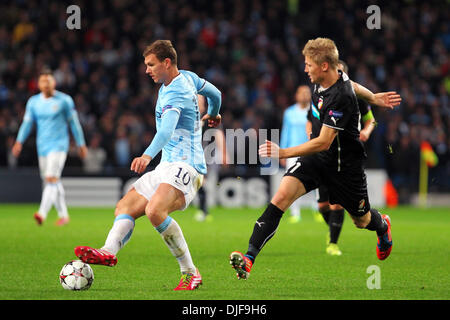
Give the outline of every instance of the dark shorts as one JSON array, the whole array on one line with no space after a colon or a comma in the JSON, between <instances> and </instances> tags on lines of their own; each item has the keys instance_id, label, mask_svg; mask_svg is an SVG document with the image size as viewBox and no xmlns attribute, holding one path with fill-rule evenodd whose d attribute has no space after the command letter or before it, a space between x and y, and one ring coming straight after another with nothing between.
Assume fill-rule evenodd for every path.
<instances>
[{"instance_id":1,"label":"dark shorts","mask_svg":"<svg viewBox=\"0 0 450 320\"><path fill-rule=\"evenodd\" d=\"M316 193L317 202L321 203L324 202L329 202L329 196L328 189L325 185L321 184L316 190L317 194Z\"/></svg>"},{"instance_id":2,"label":"dark shorts","mask_svg":"<svg viewBox=\"0 0 450 320\"><path fill-rule=\"evenodd\" d=\"M329 200L330 204L339 204L345 208L352 216L362 216L370 210L370 205L368 197L366 177L362 161L355 161L355 163L343 169L339 172L330 167L330 165L322 160L316 155L309 156L298 158L296 163L286 171L285 176L291 176L295 177L301 181L305 187L307 193L324 185L328 192L328 199L323 201Z\"/></svg>"}]
</instances>

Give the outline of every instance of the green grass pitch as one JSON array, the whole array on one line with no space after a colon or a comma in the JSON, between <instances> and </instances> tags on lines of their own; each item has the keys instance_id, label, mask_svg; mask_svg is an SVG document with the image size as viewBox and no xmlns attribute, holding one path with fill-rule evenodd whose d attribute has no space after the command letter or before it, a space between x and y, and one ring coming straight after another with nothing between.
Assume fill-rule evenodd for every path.
<instances>
[{"instance_id":1,"label":"green grass pitch","mask_svg":"<svg viewBox=\"0 0 450 320\"><path fill-rule=\"evenodd\" d=\"M62 288L58 279L60 269L67 262L74 259L73 248L78 245L102 246L113 221L113 208L70 208L71 224L61 227L55 226L56 214L53 209L44 225L39 228L31 217L38 205L0 204L0 300L112 300L240 300L367 299L446 300L450 299L450 244L449 240L450 220L450 208L421 209L406 207L383 210L391 216L394 246L390 258L380 262L375 254L376 237L374 232L356 229L347 214L339 243L343 255L339 257L328 256L325 252L327 226L314 220L311 210L303 209L301 223L289 224L285 214L275 235L267 244L258 257L248 280L238 280L228 261L229 254L234 250L246 251L255 220L261 215L262 209L234 209L212 208L212 222L197 223L193 218L195 208L172 214L182 228L195 263L202 275L204 284L198 290L191 292L172 292L179 280L179 267L160 237L145 217L138 220L130 242L118 254L118 265L113 268L93 265L96 280L88 291L67 291ZM371 275L366 268L373 265L380 267L381 289L369 289L366 284Z\"/></svg>"}]
</instances>

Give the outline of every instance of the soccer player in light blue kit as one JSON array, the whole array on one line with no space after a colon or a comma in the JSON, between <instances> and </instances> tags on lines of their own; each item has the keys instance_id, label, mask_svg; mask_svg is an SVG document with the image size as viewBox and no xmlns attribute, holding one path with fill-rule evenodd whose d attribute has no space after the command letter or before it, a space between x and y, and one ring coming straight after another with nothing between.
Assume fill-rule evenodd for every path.
<instances>
[{"instance_id":1,"label":"soccer player in light blue kit","mask_svg":"<svg viewBox=\"0 0 450 320\"><path fill-rule=\"evenodd\" d=\"M288 148L302 144L308 141L308 137L306 128L308 111L311 103L311 89L306 85L302 85L297 88L295 97L296 103L286 109L284 113L281 133L280 146L282 148ZM289 220L292 224L301 221L300 203L301 199L297 199L290 207L291 216ZM287 170L296 164L297 158L296 156L295 158L281 159L280 163L285 166Z\"/></svg>"},{"instance_id":2,"label":"soccer player in light blue kit","mask_svg":"<svg viewBox=\"0 0 450 320\"><path fill-rule=\"evenodd\" d=\"M50 70L45 69L39 76L38 85L41 92L33 96L28 100L23 120L18 133L16 141L11 151L15 157L19 156L22 150L24 142L30 134L35 122L37 126L37 136L36 141L40 173L44 183L41 202L39 209L34 215L37 224L41 225L45 220L50 209L54 204L59 217L56 225L63 225L69 223L69 217L65 199L65 192L60 179L69 147L69 139L68 126L70 126L75 141L79 148L79 156L84 159L87 154L87 149L82 130L74 104L73 100L70 96L55 89L55 80Z\"/></svg>"},{"instance_id":3,"label":"soccer player in light blue kit","mask_svg":"<svg viewBox=\"0 0 450 320\"><path fill-rule=\"evenodd\" d=\"M207 120L210 127L217 127L221 121L219 113L221 102L221 92L213 85L190 71L177 70L177 54L169 40L157 40L145 49L143 55L147 73L155 83L161 83L155 111L157 132L151 143L142 156L134 159L130 169L141 174L154 157L162 150L161 163L153 170L143 175L117 204L114 223L102 248L96 249L86 246L79 246L74 249L76 256L86 263L114 266L117 262L116 254L130 239L137 218L146 215L178 262L182 276L178 286L173 290L195 290L202 282L202 277L194 264L188 247L180 227L169 214L177 210L184 210L194 198L202 183L206 170L205 158L201 142L201 120ZM200 119L197 93L207 97L208 105L207 114Z\"/></svg>"}]
</instances>

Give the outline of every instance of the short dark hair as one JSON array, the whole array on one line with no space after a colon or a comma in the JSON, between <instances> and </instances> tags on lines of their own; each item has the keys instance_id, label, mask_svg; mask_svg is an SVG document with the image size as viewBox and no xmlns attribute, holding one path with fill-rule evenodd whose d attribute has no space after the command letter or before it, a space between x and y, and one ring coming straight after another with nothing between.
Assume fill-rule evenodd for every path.
<instances>
[{"instance_id":1,"label":"short dark hair","mask_svg":"<svg viewBox=\"0 0 450 320\"><path fill-rule=\"evenodd\" d=\"M149 55L150 54L155 54L155 55L159 61L163 61L164 59L169 58L171 61L173 65L177 65L177 54L170 40L156 40L151 44L144 49L143 56L145 57Z\"/></svg>"},{"instance_id":2,"label":"short dark hair","mask_svg":"<svg viewBox=\"0 0 450 320\"><path fill-rule=\"evenodd\" d=\"M339 65L340 63L343 67L343 68L342 72L343 70L347 75L348 73L348 66L343 60L339 60Z\"/></svg>"},{"instance_id":3,"label":"short dark hair","mask_svg":"<svg viewBox=\"0 0 450 320\"><path fill-rule=\"evenodd\" d=\"M39 77L45 75L49 75L53 76L53 74L52 70L48 67L46 67L48 66L44 67L40 70L39 75Z\"/></svg>"}]
</instances>

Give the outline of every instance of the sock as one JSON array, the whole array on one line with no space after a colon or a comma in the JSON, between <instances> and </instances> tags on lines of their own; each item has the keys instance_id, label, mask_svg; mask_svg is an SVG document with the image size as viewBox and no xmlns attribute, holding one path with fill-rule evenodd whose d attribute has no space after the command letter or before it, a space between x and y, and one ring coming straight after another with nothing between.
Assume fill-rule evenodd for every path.
<instances>
[{"instance_id":1,"label":"sock","mask_svg":"<svg viewBox=\"0 0 450 320\"><path fill-rule=\"evenodd\" d=\"M57 188L56 184L52 183L45 183L45 186L42 195L42 197L40 205L38 212L42 217L45 220L47 217L47 215L51 208L54 203L55 203L57 195Z\"/></svg>"},{"instance_id":2,"label":"sock","mask_svg":"<svg viewBox=\"0 0 450 320\"><path fill-rule=\"evenodd\" d=\"M284 212L280 209L271 203L269 205L261 216L256 222L254 227L253 232L249 241L249 246L246 254L254 263L254 261L265 243L273 237L279 224L279 222Z\"/></svg>"},{"instance_id":3,"label":"sock","mask_svg":"<svg viewBox=\"0 0 450 320\"><path fill-rule=\"evenodd\" d=\"M330 239L330 243L332 243L336 244L338 240L342 227L344 219L344 209L339 209L341 210L331 210L329 214L329 221Z\"/></svg>"},{"instance_id":4,"label":"sock","mask_svg":"<svg viewBox=\"0 0 450 320\"><path fill-rule=\"evenodd\" d=\"M208 214L207 201L206 193L204 187L201 187L198 191L199 200L200 204L200 208L203 212L205 216Z\"/></svg>"},{"instance_id":5,"label":"sock","mask_svg":"<svg viewBox=\"0 0 450 320\"><path fill-rule=\"evenodd\" d=\"M58 213L59 218L68 218L68 212L65 200L65 191L61 182L62 181L60 181L56 183L57 187L57 191L58 191L55 203L55 207Z\"/></svg>"},{"instance_id":6,"label":"sock","mask_svg":"<svg viewBox=\"0 0 450 320\"><path fill-rule=\"evenodd\" d=\"M113 226L110 231L108 235L104 245L102 248L109 252L114 253L112 254L117 255L118 251L128 242L132 234L135 224L134 218L127 214L120 214L115 218Z\"/></svg>"},{"instance_id":7,"label":"sock","mask_svg":"<svg viewBox=\"0 0 450 320\"><path fill-rule=\"evenodd\" d=\"M166 244L173 255L177 260L179 264L181 273L195 273L196 268L192 260L191 255L181 229L175 220L168 216L160 225L155 228L160 234Z\"/></svg>"},{"instance_id":8,"label":"sock","mask_svg":"<svg viewBox=\"0 0 450 320\"><path fill-rule=\"evenodd\" d=\"M366 229L373 231L377 231L376 232L378 236L382 236L387 230L388 226L385 220L382 218L380 213L375 209L370 209L371 217L371 219L369 223L366 227Z\"/></svg>"},{"instance_id":9,"label":"sock","mask_svg":"<svg viewBox=\"0 0 450 320\"><path fill-rule=\"evenodd\" d=\"M330 211L329 207L325 207L327 208L319 208L319 211L322 215L326 223L329 225L329 218L331 210Z\"/></svg>"}]
</instances>

